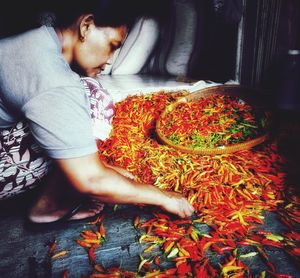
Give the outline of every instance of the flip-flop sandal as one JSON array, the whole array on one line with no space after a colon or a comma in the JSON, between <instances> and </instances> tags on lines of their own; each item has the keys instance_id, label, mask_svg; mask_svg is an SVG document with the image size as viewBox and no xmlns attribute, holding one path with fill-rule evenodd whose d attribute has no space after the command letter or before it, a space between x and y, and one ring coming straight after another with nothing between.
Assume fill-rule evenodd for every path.
<instances>
[{"instance_id":1,"label":"flip-flop sandal","mask_svg":"<svg viewBox=\"0 0 300 278\"><path fill-rule=\"evenodd\" d=\"M81 202L77 204L68 211L67 213L57 220L56 220L52 222L48 222L51 223L62 223L68 221L75 221L70 219L85 205L86 205L86 201L83 202ZM79 219L82 220L84 219Z\"/></svg>"},{"instance_id":2,"label":"flip-flop sandal","mask_svg":"<svg viewBox=\"0 0 300 278\"><path fill-rule=\"evenodd\" d=\"M67 213L57 220L50 222L37 222L31 221L28 217L26 223L28 227L28 228L32 229L33 227L38 229L43 228L57 227L61 225L61 224L65 224L73 222L76 222L89 221L96 218L99 214L101 214L103 210L102 210L98 213L92 216L81 219L71 219L74 215L80 211L80 209L87 205L90 201L90 198L82 198L80 202L75 204L71 209L67 211Z\"/></svg>"}]
</instances>

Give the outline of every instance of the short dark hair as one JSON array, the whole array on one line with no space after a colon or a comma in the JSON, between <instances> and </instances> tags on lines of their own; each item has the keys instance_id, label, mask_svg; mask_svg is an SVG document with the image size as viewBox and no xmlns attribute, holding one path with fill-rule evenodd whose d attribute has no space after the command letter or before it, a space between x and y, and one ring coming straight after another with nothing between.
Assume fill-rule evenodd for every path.
<instances>
[{"instance_id":1,"label":"short dark hair","mask_svg":"<svg viewBox=\"0 0 300 278\"><path fill-rule=\"evenodd\" d=\"M27 0L25 1L11 0L7 2L6 7L0 9L0 38L16 34L37 27L44 24L56 27L69 27L80 15L93 13L96 26L106 26L117 27L123 25L131 26L137 17L143 16L154 17L160 20L168 17L167 13L171 12L173 0Z\"/></svg>"},{"instance_id":2,"label":"short dark hair","mask_svg":"<svg viewBox=\"0 0 300 278\"><path fill-rule=\"evenodd\" d=\"M143 16L156 17L163 16L163 7L172 2L168 0L84 0L80 1L70 0L54 0L50 1L51 8L54 13L56 19L55 24L58 27L66 27L71 25L81 15L90 13L94 15L94 19L96 26L103 26L117 27L123 25L131 26L137 17ZM164 2L164 4L157 4L160 2Z\"/></svg>"}]
</instances>

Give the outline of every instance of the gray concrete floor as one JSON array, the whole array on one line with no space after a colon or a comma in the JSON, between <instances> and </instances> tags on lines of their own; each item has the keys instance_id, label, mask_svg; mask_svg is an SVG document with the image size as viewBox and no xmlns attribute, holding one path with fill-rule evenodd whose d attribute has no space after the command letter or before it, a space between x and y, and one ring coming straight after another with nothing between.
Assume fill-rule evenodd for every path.
<instances>
[{"instance_id":1,"label":"gray concrete floor","mask_svg":"<svg viewBox=\"0 0 300 278\"><path fill-rule=\"evenodd\" d=\"M91 273L92 269L88 260L87 252L74 241L79 238L81 231L90 227L86 220L66 223L51 227L30 226L26 221L26 213L29 205L37 190L33 190L33 192L25 194L10 200L0 202L0 235L1 239L0 244L0 277L61 277L62 273L67 269L69 277L86 277ZM118 266L125 270L136 271L139 263L139 255L145 247L138 243L139 232L133 227L133 219L138 213L142 219L147 219L150 215L151 207L146 207L142 210L141 208L133 206L122 206L114 212L113 207L106 207L104 211L106 215L104 222L105 226L107 239L101 248L96 250L96 261L105 267ZM300 271L296 262L289 257L284 251L269 247L267 253L271 260L276 266L278 272L292 275L295 277L300 277ZM261 228L277 233L284 232L287 228L281 225L277 218L275 213L267 213L265 216L265 224ZM51 260L47 254L50 243L55 239L58 245L57 250L68 250L67 256L56 260ZM257 275L261 271L266 268L262 261L256 257L245 261L250 267L253 275ZM223 258L215 253L212 252L207 254L210 258L211 262L216 265ZM203 224L200 229L208 229Z\"/></svg>"}]
</instances>

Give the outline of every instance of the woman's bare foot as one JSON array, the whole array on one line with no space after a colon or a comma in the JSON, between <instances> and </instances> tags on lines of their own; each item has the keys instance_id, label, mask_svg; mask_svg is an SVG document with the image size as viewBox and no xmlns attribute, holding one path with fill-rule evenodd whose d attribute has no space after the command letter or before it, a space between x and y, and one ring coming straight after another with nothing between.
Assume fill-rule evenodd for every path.
<instances>
[{"instance_id":1,"label":"woman's bare foot","mask_svg":"<svg viewBox=\"0 0 300 278\"><path fill-rule=\"evenodd\" d=\"M49 174L46 180L41 193L31 208L28 217L31 222L38 223L47 223L56 221L60 219L70 212L80 204L80 202L87 199L76 193L72 190L67 181L57 170L56 170ZM104 204L94 199L89 199L74 215L70 216L69 220L76 220L83 219L94 216L103 210Z\"/></svg>"}]
</instances>

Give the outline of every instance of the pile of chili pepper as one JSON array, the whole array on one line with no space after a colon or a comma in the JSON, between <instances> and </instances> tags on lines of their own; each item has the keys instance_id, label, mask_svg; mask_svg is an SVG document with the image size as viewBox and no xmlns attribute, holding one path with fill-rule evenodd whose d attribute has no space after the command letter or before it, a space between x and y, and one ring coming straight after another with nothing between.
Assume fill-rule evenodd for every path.
<instances>
[{"instance_id":1,"label":"pile of chili pepper","mask_svg":"<svg viewBox=\"0 0 300 278\"><path fill-rule=\"evenodd\" d=\"M192 219L177 219L158 210L153 211L151 217L145 220L137 217L132 221L139 235L139 243L146 247L140 257L140 263L135 272L123 270L119 267L103 268L95 257L95 251L102 246L106 238L103 222L103 216L90 223L92 225L88 230L82 231L76 242L86 250L92 269L90 278L103 277L228 277L274 277L283 278L294 277L288 274L278 273L276 265L269 260L268 249L282 250L299 263L300 247L300 235L298 231L300 220L300 200L295 191L295 186L287 182L286 174L283 168L285 161L278 151L277 141L273 140L255 148L230 154L204 156L183 153L158 142L155 131L155 124L161 112L185 92L167 93L162 91L154 94L131 96L116 104L116 112L113 122L113 130L108 140L98 142L99 154L100 158L110 164L121 167L129 171L141 182L151 184L157 187L182 193L195 208L195 214ZM278 218L288 229L280 233L264 230L264 212L276 213ZM247 262L255 258L260 258L266 268L260 272L253 274ZM54 241L49 250L49 255L53 260L67 254L65 250L55 253L56 243ZM67 278L67 270L62 275Z\"/></svg>"},{"instance_id":2,"label":"pile of chili pepper","mask_svg":"<svg viewBox=\"0 0 300 278\"><path fill-rule=\"evenodd\" d=\"M242 143L252 139L265 132L266 124L266 117L260 117L254 108L237 97L226 95L217 94L215 95L194 100L187 102L179 102L177 105L168 107L163 115L159 120L162 135L174 144L195 149L211 148L222 147L238 143Z\"/></svg>"},{"instance_id":3,"label":"pile of chili pepper","mask_svg":"<svg viewBox=\"0 0 300 278\"><path fill-rule=\"evenodd\" d=\"M105 230L103 222L104 216L105 215L102 215L92 222L88 223L96 226L96 229L90 229L82 231L80 235L81 238L77 239L76 242L77 244L86 249L89 259L90 264L95 267L96 264L95 259L95 250L101 246L105 240L106 238Z\"/></svg>"},{"instance_id":4,"label":"pile of chili pepper","mask_svg":"<svg viewBox=\"0 0 300 278\"><path fill-rule=\"evenodd\" d=\"M252 277L250 268L242 261L253 256L260 256L266 264L266 270L254 277L263 277L267 274L276 277L290 277L292 276L277 273L276 268L268 259L265 249L270 247L283 249L290 255L299 256L300 250L299 244L300 234L294 229L300 222L299 199L293 190L293 184L286 184L286 174L283 169L284 159L278 153L276 139L252 149L229 154L205 156L183 153L170 147L159 143L155 131L155 123L165 107L173 102L183 92L169 93L163 92L139 96L131 96L116 104L116 113L113 120L113 129L109 139L98 142L99 156L109 164L121 167L129 171L141 182L151 184L157 187L182 193L196 209L195 220L172 220L165 214L154 214L153 219L135 225L142 229L146 229L139 241L151 244L145 252L150 254L156 247L162 252L161 256L145 258L141 254L141 262L138 271L146 277L177 277L184 273L186 277ZM264 223L264 211L277 213L280 220L289 227L291 232L279 235L266 231L259 231L258 227ZM212 266L207 252L213 252L226 257L217 265ZM159 267L160 260L174 261L175 267L165 270ZM197 227L196 223L204 223L212 229L209 233L202 233ZM254 249L247 254L240 254L239 247L250 246ZM212 106L207 112L214 115L211 111L218 108ZM249 113L249 123L253 124ZM218 110L219 115L224 112ZM185 128L178 125L178 129ZM192 107L189 112L195 111Z\"/></svg>"}]
</instances>

